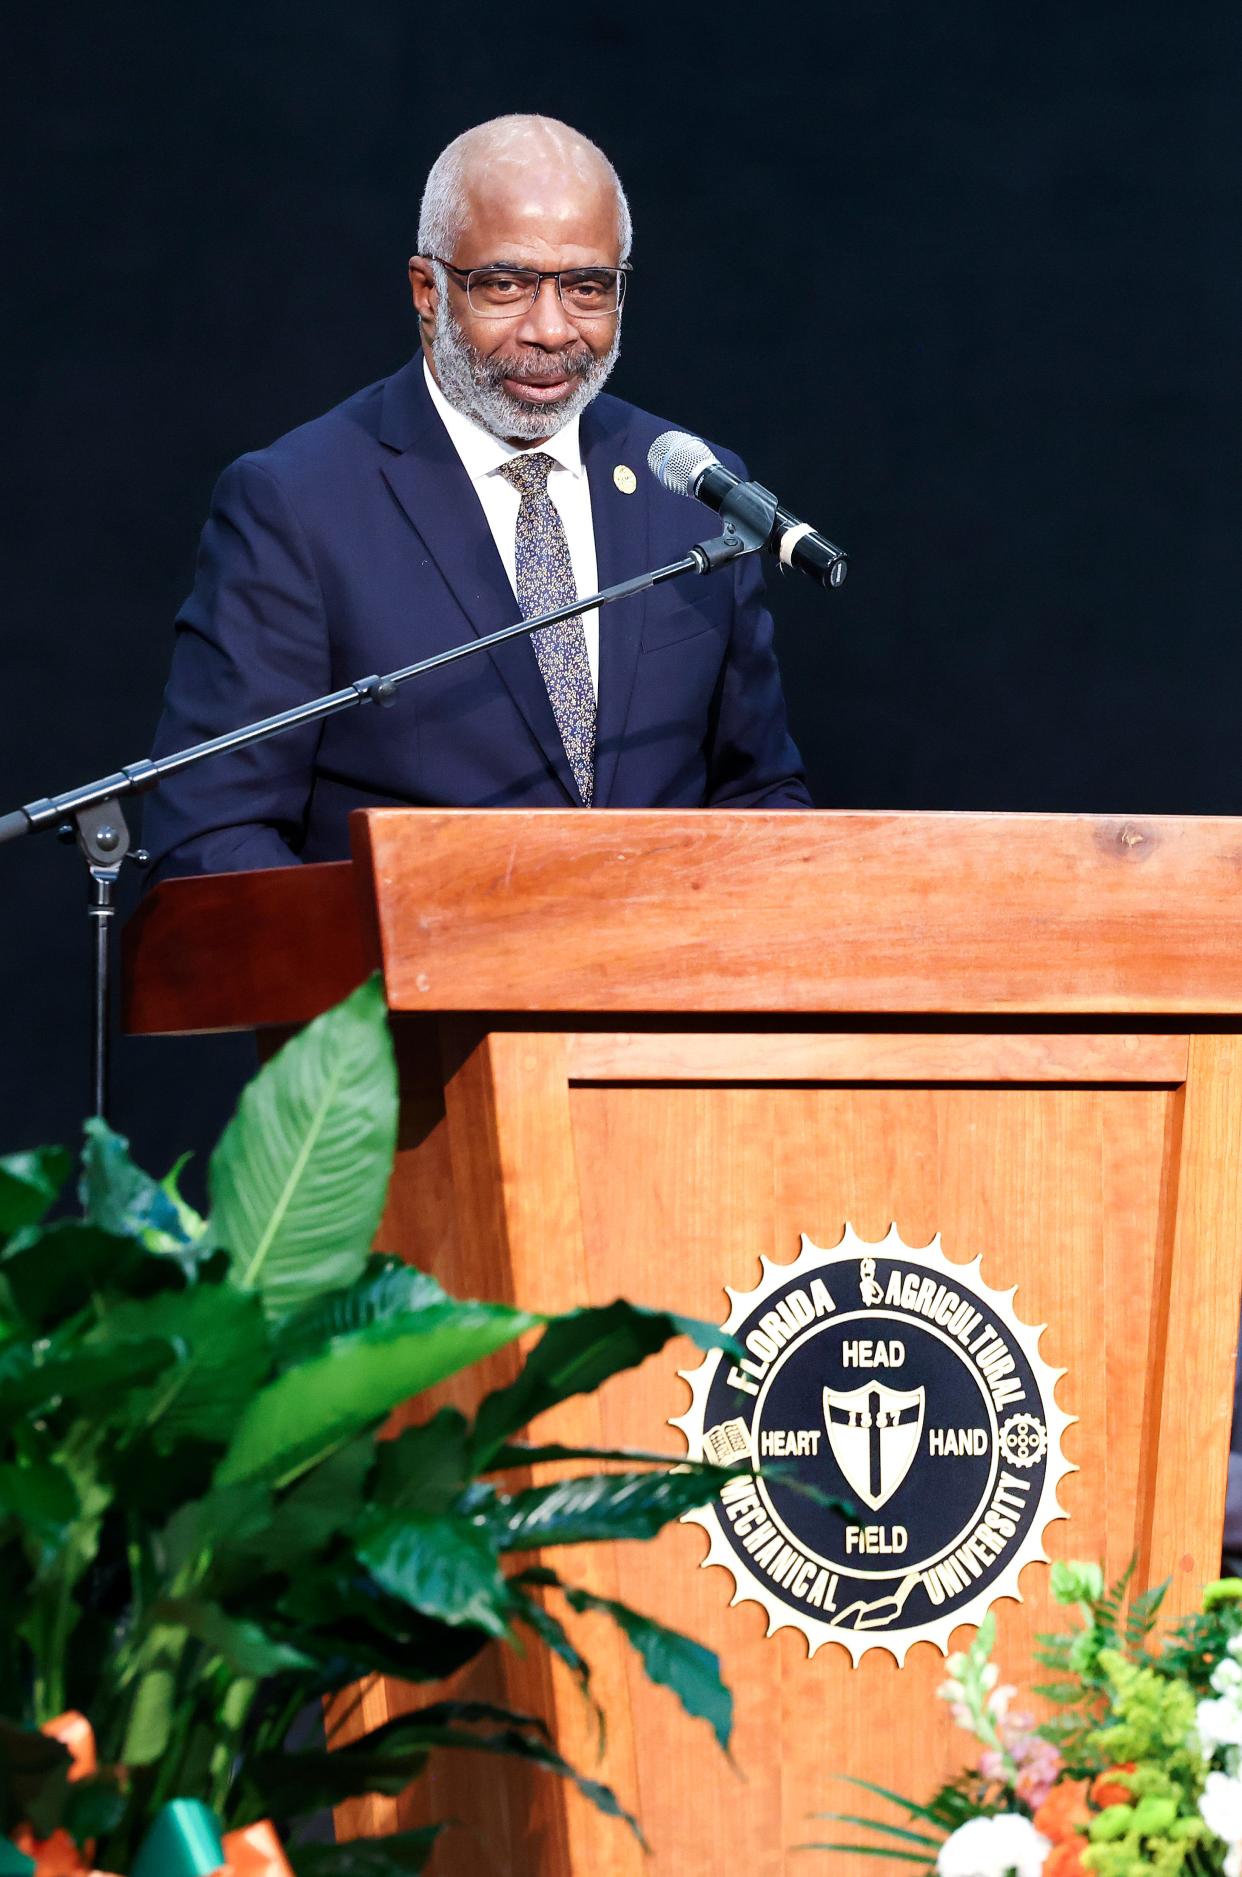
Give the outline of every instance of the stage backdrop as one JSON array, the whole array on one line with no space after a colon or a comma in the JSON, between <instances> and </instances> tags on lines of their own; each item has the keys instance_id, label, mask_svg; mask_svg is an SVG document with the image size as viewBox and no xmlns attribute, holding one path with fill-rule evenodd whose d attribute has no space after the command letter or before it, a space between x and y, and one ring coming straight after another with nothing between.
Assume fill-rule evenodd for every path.
<instances>
[{"instance_id":1,"label":"stage backdrop","mask_svg":"<svg viewBox=\"0 0 1242 1877\"><path fill-rule=\"evenodd\" d=\"M1239 376L1242 15L1224 0L1171 13L1156 0L1036 10L852 0L807 12L793 29L750 7L583 6L534 16L512 8L422 9L392 0L244 0L164 10L67 2L54 10L25 9L10 30L8 125L21 139L7 183L3 548L5 673L0 808L145 754L212 481L224 464L399 365L414 345L404 279L423 174L441 145L465 125L512 108L558 113L597 136L624 174L636 218L635 276L615 390L746 455L753 472L853 552L851 583L831 597L791 576L773 591L793 721L822 805L1236 812L1242 805L1237 753ZM85 924L77 859L46 837L1 852L0 1144L71 1136L85 1102ZM124 1044L119 1060L117 1116L155 1166L214 1135L246 1066L241 1044Z\"/></svg>"}]
</instances>

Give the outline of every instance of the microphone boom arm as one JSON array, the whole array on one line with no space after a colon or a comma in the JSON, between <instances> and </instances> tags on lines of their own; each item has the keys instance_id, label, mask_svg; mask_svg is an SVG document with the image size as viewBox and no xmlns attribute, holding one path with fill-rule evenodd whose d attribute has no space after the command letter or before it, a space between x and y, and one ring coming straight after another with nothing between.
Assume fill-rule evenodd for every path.
<instances>
[{"instance_id":1,"label":"microphone boom arm","mask_svg":"<svg viewBox=\"0 0 1242 1877\"><path fill-rule=\"evenodd\" d=\"M466 657L640 593L689 573L704 575L764 545L771 531L776 503L765 521L767 492L747 484L731 495L740 498L726 513L722 536L693 546L683 558L537 616L524 619L388 673L369 676L332 692L160 758L143 758L101 778L27 804L0 817L0 845L49 828L78 846L91 877L87 910L92 932L92 1018L90 1068L93 1114L102 1118L107 1111L110 1057L111 933L115 911L115 890L126 858L145 864L146 855L132 852L122 801L154 789L162 779L216 756L236 751L301 726L322 721L368 702L385 708L395 702L401 685Z\"/></svg>"},{"instance_id":2,"label":"microphone boom arm","mask_svg":"<svg viewBox=\"0 0 1242 1877\"><path fill-rule=\"evenodd\" d=\"M113 773L65 792L30 802L0 818L0 845L31 833L57 827L87 809L150 791L164 778L217 755L230 753L297 727L325 720L366 702L389 707L403 684L461 659L644 591L689 573L705 574L763 545L739 517L737 525L729 516L721 538L694 545L683 559L624 581L548 612L519 621L386 674L372 674L345 687L160 758L144 758Z\"/></svg>"}]
</instances>

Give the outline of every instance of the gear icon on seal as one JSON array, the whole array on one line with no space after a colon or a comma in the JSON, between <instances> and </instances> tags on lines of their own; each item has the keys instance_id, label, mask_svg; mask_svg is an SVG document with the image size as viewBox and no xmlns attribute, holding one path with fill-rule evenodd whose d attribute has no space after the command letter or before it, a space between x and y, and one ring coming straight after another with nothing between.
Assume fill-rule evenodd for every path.
<instances>
[{"instance_id":1,"label":"gear icon on seal","mask_svg":"<svg viewBox=\"0 0 1242 1877\"><path fill-rule=\"evenodd\" d=\"M1037 1416L1027 1413L1019 1413L1009 1418L999 1429L998 1439L1001 1452L1007 1464L1027 1470L1039 1463L1047 1452L1048 1437L1045 1425Z\"/></svg>"}]
</instances>

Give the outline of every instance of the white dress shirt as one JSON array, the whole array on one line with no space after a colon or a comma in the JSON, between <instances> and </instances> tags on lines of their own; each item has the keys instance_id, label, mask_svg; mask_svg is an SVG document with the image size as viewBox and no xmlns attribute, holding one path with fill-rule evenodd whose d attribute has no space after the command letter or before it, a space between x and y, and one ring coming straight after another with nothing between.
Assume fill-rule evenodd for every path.
<instances>
[{"instance_id":1,"label":"white dress shirt","mask_svg":"<svg viewBox=\"0 0 1242 1877\"><path fill-rule=\"evenodd\" d=\"M504 463L523 452L489 432L449 404L423 360L429 394L477 494L511 586L516 590L516 526L521 497L519 491L498 472ZM549 496L561 516L578 594L588 594L597 591L597 566L589 484L580 449L579 422L577 416L552 438L536 447L554 460L547 482ZM582 615L591 676L597 699L599 687L599 629L596 609Z\"/></svg>"}]
</instances>

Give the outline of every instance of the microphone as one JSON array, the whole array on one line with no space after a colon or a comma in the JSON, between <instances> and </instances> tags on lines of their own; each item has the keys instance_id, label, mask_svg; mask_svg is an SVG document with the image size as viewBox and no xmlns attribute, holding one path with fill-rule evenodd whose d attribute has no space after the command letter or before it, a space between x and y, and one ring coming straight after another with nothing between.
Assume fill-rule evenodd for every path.
<instances>
[{"instance_id":1,"label":"microphone","mask_svg":"<svg viewBox=\"0 0 1242 1877\"><path fill-rule=\"evenodd\" d=\"M731 492L742 485L741 479L720 462L703 440L683 431L669 430L657 437L648 452L648 466L663 486L674 493L691 496L718 512ZM777 506L773 530L766 544L767 551L777 556L783 568L793 566L825 586L840 587L846 576L848 563L844 551L787 510Z\"/></svg>"}]
</instances>

